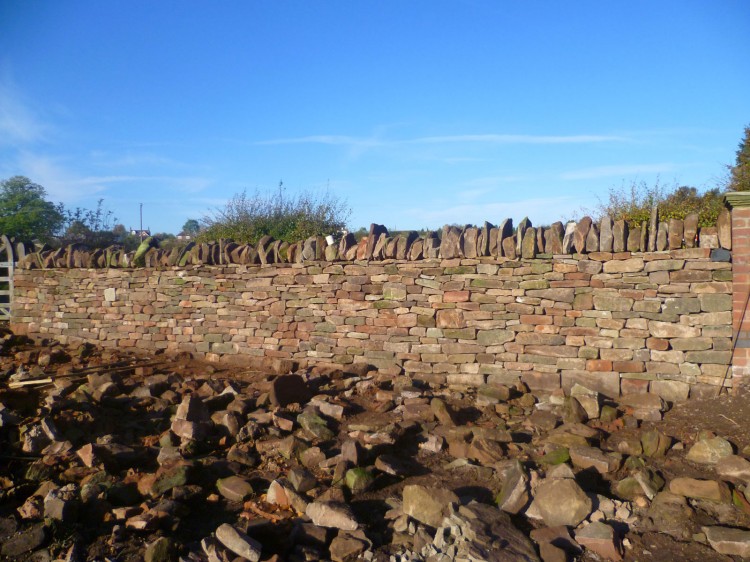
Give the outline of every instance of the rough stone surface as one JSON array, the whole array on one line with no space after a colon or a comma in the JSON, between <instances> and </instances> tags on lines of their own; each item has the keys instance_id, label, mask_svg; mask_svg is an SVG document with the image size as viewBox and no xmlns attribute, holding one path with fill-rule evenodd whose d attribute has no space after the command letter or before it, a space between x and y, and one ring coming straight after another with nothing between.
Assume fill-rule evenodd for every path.
<instances>
[{"instance_id":1,"label":"rough stone surface","mask_svg":"<svg viewBox=\"0 0 750 562\"><path fill-rule=\"evenodd\" d=\"M573 479L547 479L541 483L535 491L533 503L547 526L561 525L576 526L592 512L592 504L591 500Z\"/></svg>"},{"instance_id":2,"label":"rough stone surface","mask_svg":"<svg viewBox=\"0 0 750 562\"><path fill-rule=\"evenodd\" d=\"M403 491L403 509L404 513L423 523L435 527L439 527L451 504L459 501L458 496L450 490L444 489L432 489L419 485L407 485Z\"/></svg>"}]
</instances>

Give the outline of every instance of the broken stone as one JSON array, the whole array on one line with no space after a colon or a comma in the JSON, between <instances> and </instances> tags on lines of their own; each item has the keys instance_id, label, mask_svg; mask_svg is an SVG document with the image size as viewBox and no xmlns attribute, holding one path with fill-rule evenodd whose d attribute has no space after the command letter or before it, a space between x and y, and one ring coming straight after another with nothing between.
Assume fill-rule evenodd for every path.
<instances>
[{"instance_id":1,"label":"broken stone","mask_svg":"<svg viewBox=\"0 0 750 562\"><path fill-rule=\"evenodd\" d=\"M534 494L533 503L547 526L565 525L576 526L592 512L592 504L591 500L574 480L569 478L547 478L539 484Z\"/></svg>"},{"instance_id":2,"label":"broken stone","mask_svg":"<svg viewBox=\"0 0 750 562\"><path fill-rule=\"evenodd\" d=\"M686 456L687 460L700 464L714 465L723 458L731 456L734 452L731 443L720 437L712 437L714 438L702 439L696 442L689 450Z\"/></svg>"},{"instance_id":3,"label":"broken stone","mask_svg":"<svg viewBox=\"0 0 750 562\"><path fill-rule=\"evenodd\" d=\"M217 528L215 533L218 540L228 549L238 555L252 562L258 562L260 559L262 545L237 529L228 523L224 523Z\"/></svg>"},{"instance_id":4,"label":"broken stone","mask_svg":"<svg viewBox=\"0 0 750 562\"><path fill-rule=\"evenodd\" d=\"M325 527L341 529L347 531L353 531L358 528L358 524L349 506L343 503L337 502L314 501L308 505L306 511L306 515L311 519L314 524Z\"/></svg>"},{"instance_id":5,"label":"broken stone","mask_svg":"<svg viewBox=\"0 0 750 562\"><path fill-rule=\"evenodd\" d=\"M515 514L520 512L529 503L528 482L528 477L526 471L523 466L518 460L509 464L503 472L503 485L500 492L496 498L496 502L499 508L505 512Z\"/></svg>"},{"instance_id":6,"label":"broken stone","mask_svg":"<svg viewBox=\"0 0 750 562\"><path fill-rule=\"evenodd\" d=\"M317 408L313 407L308 407L297 417L297 421L304 430L314 437L322 441L327 441L333 439L334 433L328 428L326 420L322 418Z\"/></svg>"},{"instance_id":7,"label":"broken stone","mask_svg":"<svg viewBox=\"0 0 750 562\"><path fill-rule=\"evenodd\" d=\"M448 489L440 488L430 488L420 485L406 485L403 491L403 512L408 515L421 522L432 527L439 527L448 511L449 504L458 503L459 499L457 495Z\"/></svg>"},{"instance_id":8,"label":"broken stone","mask_svg":"<svg viewBox=\"0 0 750 562\"><path fill-rule=\"evenodd\" d=\"M654 429L652 430L643 432L641 436L641 443L644 456L651 457L660 458L664 457L671 444L671 438Z\"/></svg>"},{"instance_id":9,"label":"broken stone","mask_svg":"<svg viewBox=\"0 0 750 562\"><path fill-rule=\"evenodd\" d=\"M685 477L679 477L672 480L669 485L669 491L675 494L690 498L699 499L722 503L728 503L731 498L730 490L725 483L713 480L698 479Z\"/></svg>"},{"instance_id":10,"label":"broken stone","mask_svg":"<svg viewBox=\"0 0 750 562\"><path fill-rule=\"evenodd\" d=\"M570 459L576 467L583 469L593 468L601 474L605 474L616 471L619 467L621 463L621 458L619 454L615 453L603 453L599 448L584 446L574 446L569 449Z\"/></svg>"},{"instance_id":11,"label":"broken stone","mask_svg":"<svg viewBox=\"0 0 750 562\"><path fill-rule=\"evenodd\" d=\"M372 486L374 479L370 472L363 468L354 468L348 470L345 475L345 481L347 488L349 488L354 495L365 491Z\"/></svg>"},{"instance_id":12,"label":"broken stone","mask_svg":"<svg viewBox=\"0 0 750 562\"><path fill-rule=\"evenodd\" d=\"M347 562L360 559L362 554L369 546L366 541L344 534L334 538L330 545L329 550L332 562Z\"/></svg>"},{"instance_id":13,"label":"broken stone","mask_svg":"<svg viewBox=\"0 0 750 562\"><path fill-rule=\"evenodd\" d=\"M229 477L218 480L216 484L218 490L221 495L230 501L241 502L250 497L255 493L250 483L243 478L238 476L229 476Z\"/></svg>"},{"instance_id":14,"label":"broken stone","mask_svg":"<svg viewBox=\"0 0 750 562\"><path fill-rule=\"evenodd\" d=\"M706 538L713 549L721 554L741 557L746 558L750 557L750 530L718 526L704 526L701 530L705 533Z\"/></svg>"},{"instance_id":15,"label":"broken stone","mask_svg":"<svg viewBox=\"0 0 750 562\"><path fill-rule=\"evenodd\" d=\"M453 413L446 403L439 398L433 398L430 404L430 408L438 422L444 425L451 427L455 426L456 424Z\"/></svg>"},{"instance_id":16,"label":"broken stone","mask_svg":"<svg viewBox=\"0 0 750 562\"><path fill-rule=\"evenodd\" d=\"M603 522L592 522L575 533L575 539L581 545L606 559L618 561L622 559L622 550L614 531L613 527Z\"/></svg>"},{"instance_id":17,"label":"broken stone","mask_svg":"<svg viewBox=\"0 0 750 562\"><path fill-rule=\"evenodd\" d=\"M738 483L747 485L750 484L750 461L738 455L728 455L722 457L716 462L715 469L718 475L723 479L734 483Z\"/></svg>"},{"instance_id":18,"label":"broken stone","mask_svg":"<svg viewBox=\"0 0 750 562\"><path fill-rule=\"evenodd\" d=\"M25 529L18 534L6 539L0 548L0 554L11 559L18 557L26 553L37 549L46 543L48 535L46 526L42 523L37 523Z\"/></svg>"},{"instance_id":19,"label":"broken stone","mask_svg":"<svg viewBox=\"0 0 750 562\"><path fill-rule=\"evenodd\" d=\"M144 554L145 562L171 562L174 558L174 543L169 537L159 537L147 546Z\"/></svg>"}]
</instances>

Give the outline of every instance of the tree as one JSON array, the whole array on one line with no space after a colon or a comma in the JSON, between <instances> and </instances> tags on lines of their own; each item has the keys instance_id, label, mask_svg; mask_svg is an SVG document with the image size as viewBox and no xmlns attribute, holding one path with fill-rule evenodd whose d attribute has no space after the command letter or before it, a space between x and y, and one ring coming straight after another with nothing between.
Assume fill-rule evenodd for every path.
<instances>
[{"instance_id":1,"label":"tree","mask_svg":"<svg viewBox=\"0 0 750 562\"><path fill-rule=\"evenodd\" d=\"M14 176L8 179L0 181L0 233L24 240L30 240L37 239L44 242L50 241L63 227L65 223L65 216L62 204L55 204L46 200L46 192L44 188L23 176Z\"/></svg>"},{"instance_id":2,"label":"tree","mask_svg":"<svg viewBox=\"0 0 750 562\"><path fill-rule=\"evenodd\" d=\"M85 209L78 207L73 210L64 210L66 225L65 231L60 240L61 244L82 243L92 247L102 248L118 243L118 236L113 225L116 219L111 211L103 207L103 199L99 199L95 209Z\"/></svg>"},{"instance_id":3,"label":"tree","mask_svg":"<svg viewBox=\"0 0 750 562\"><path fill-rule=\"evenodd\" d=\"M184 224L182 228L182 232L193 237L197 236L200 230L200 224L198 220L194 219L188 219Z\"/></svg>"},{"instance_id":4,"label":"tree","mask_svg":"<svg viewBox=\"0 0 750 562\"><path fill-rule=\"evenodd\" d=\"M351 210L344 202L327 192L320 194L305 192L293 197L285 196L282 183L276 193L262 194L257 191L249 197L246 192L234 195L224 208L215 210L212 215L205 216L202 220L204 227L198 237L198 241L208 241L222 238L244 243L256 243L261 237L269 235L278 240L294 243L316 235L327 235L337 233L345 226Z\"/></svg>"},{"instance_id":5,"label":"tree","mask_svg":"<svg viewBox=\"0 0 750 562\"><path fill-rule=\"evenodd\" d=\"M750 126L746 126L744 130L744 136L740 143L739 143L734 166L728 166L729 172L728 189L732 191L750 191Z\"/></svg>"}]
</instances>

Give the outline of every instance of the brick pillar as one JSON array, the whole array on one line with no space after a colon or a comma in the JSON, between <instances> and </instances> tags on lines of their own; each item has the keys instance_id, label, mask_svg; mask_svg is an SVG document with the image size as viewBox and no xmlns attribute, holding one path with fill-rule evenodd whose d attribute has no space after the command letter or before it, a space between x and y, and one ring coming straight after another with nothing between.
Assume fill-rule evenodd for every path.
<instances>
[{"instance_id":1,"label":"brick pillar","mask_svg":"<svg viewBox=\"0 0 750 562\"><path fill-rule=\"evenodd\" d=\"M750 291L750 192L730 192L725 195L725 200L731 211L732 259L732 288L733 310L732 322L733 334L736 338L736 343L732 358L731 371L734 392L741 386L750 384L750 311L748 307Z\"/></svg>"}]
</instances>

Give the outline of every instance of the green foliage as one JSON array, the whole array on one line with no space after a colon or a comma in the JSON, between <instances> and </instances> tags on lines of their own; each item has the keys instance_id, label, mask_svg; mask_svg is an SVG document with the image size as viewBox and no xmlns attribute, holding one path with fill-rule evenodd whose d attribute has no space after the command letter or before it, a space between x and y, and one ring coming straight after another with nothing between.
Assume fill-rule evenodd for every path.
<instances>
[{"instance_id":1,"label":"green foliage","mask_svg":"<svg viewBox=\"0 0 750 562\"><path fill-rule=\"evenodd\" d=\"M286 197L281 184L277 192L264 194L256 191L253 195L249 196L244 192L234 195L224 208L215 210L212 215L202 218L203 228L196 239L201 243L222 238L244 243L255 243L264 236L269 235L275 239L293 243L303 240L311 236L332 234L344 228L350 211L347 205L327 192L321 195L305 192L293 197Z\"/></svg>"},{"instance_id":2,"label":"green foliage","mask_svg":"<svg viewBox=\"0 0 750 562\"><path fill-rule=\"evenodd\" d=\"M191 236L196 237L200 230L200 224L198 220L194 219L188 219L184 224L182 228L182 232Z\"/></svg>"},{"instance_id":3,"label":"green foliage","mask_svg":"<svg viewBox=\"0 0 750 562\"><path fill-rule=\"evenodd\" d=\"M61 246L73 243L81 243L94 248L102 248L119 243L118 235L114 230L113 224L116 220L112 212L104 208L102 198L97 201L97 207L93 210L78 207L73 210L64 210L65 220L67 225L60 241Z\"/></svg>"},{"instance_id":4,"label":"green foliage","mask_svg":"<svg viewBox=\"0 0 750 562\"><path fill-rule=\"evenodd\" d=\"M61 204L57 205L46 200L46 192L43 187L32 182L24 176L15 176L5 180L0 181L0 233L23 240L30 240L37 239L43 242L51 241L54 235L60 231L65 223L64 209Z\"/></svg>"},{"instance_id":5,"label":"green foliage","mask_svg":"<svg viewBox=\"0 0 750 562\"><path fill-rule=\"evenodd\" d=\"M665 221L672 219L683 219L691 213L698 213L700 226L715 226L719 213L723 207L723 197L718 189L712 189L700 194L695 187L677 186L667 187L657 181L655 185L649 186L644 182L624 184L618 188L610 188L607 201L599 203L595 213L597 219L607 214L614 220L626 220L630 226L638 226L644 221L649 221L653 206L658 205L659 221Z\"/></svg>"},{"instance_id":6,"label":"green foliage","mask_svg":"<svg viewBox=\"0 0 750 562\"><path fill-rule=\"evenodd\" d=\"M730 175L727 187L732 191L750 191L750 125L744 128L744 136L740 143L739 143L734 166L729 166Z\"/></svg>"}]
</instances>

